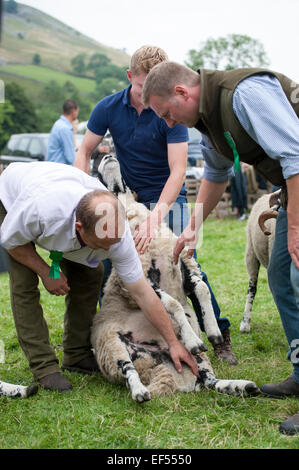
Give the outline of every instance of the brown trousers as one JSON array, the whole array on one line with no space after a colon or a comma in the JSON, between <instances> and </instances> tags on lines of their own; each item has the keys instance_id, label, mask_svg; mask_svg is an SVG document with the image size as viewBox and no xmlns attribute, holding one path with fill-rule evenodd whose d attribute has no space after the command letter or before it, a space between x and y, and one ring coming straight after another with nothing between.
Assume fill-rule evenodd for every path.
<instances>
[{"instance_id":1,"label":"brown trousers","mask_svg":"<svg viewBox=\"0 0 299 470\"><path fill-rule=\"evenodd\" d=\"M35 379L40 379L49 374L59 371L59 362L49 341L49 330L43 314L43 310L40 301L40 292L38 287L39 279L38 275L24 265L19 263L8 254L10 273L10 287L11 305L19 343L24 352ZM63 348L63 355L62 362L64 366L72 365L87 357L92 356L90 337L90 330L96 310L103 278L103 266L100 262L99 267L95 269L63 259L61 263L61 268L67 279L70 290L65 299L66 309L64 317ZM6 214L6 210L0 200L0 226Z\"/></svg>"}]
</instances>

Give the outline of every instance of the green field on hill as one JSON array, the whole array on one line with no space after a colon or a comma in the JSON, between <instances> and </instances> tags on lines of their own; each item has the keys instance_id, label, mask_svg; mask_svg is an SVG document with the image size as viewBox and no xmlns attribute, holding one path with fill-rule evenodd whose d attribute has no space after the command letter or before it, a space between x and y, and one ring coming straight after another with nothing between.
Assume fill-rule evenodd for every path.
<instances>
[{"instance_id":1,"label":"green field on hill","mask_svg":"<svg viewBox=\"0 0 299 470\"><path fill-rule=\"evenodd\" d=\"M65 73L53 70L45 67L32 65L11 65L4 67L0 67L0 76L2 71L6 74L12 74L23 78L32 80L36 80L45 84L51 81L56 81L62 87L67 81L71 81L81 92L86 93L92 92L94 90L96 82L94 80L85 78L78 77ZM5 81L2 74L2 79Z\"/></svg>"}]
</instances>

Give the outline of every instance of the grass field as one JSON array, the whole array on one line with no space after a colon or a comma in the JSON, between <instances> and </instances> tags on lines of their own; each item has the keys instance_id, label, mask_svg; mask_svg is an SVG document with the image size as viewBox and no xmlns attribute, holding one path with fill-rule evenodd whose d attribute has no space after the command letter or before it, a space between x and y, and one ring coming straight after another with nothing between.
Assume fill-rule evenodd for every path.
<instances>
[{"instance_id":1,"label":"grass field","mask_svg":"<svg viewBox=\"0 0 299 470\"><path fill-rule=\"evenodd\" d=\"M273 400L260 396L244 399L218 394L212 391L184 394L177 393L170 397L155 398L141 405L133 402L126 387L108 384L101 376L88 376L66 373L75 390L68 394L39 390L38 394L26 400L12 399L0 396L0 448L17 449L171 449L299 449L299 436L288 437L279 433L278 428L281 421L298 411L298 399ZM234 219L207 219L204 228L203 245L199 253L199 260L208 277L222 310L222 315L230 318L233 348L241 363L234 367L217 362L208 343L210 357L217 376L221 378L237 378L254 380L259 386L270 381L280 381L290 375L292 368L286 357L287 345L277 310L269 292L265 269L261 270L258 291L252 315L252 332L248 335L241 335L239 328L247 287L247 275L243 260L246 240L245 224ZM8 276L3 274L0 278L1 325L0 338L6 345L6 362L0 366L0 379L17 383L30 383L31 375L17 340L10 310ZM62 352L62 331L64 300L50 295L42 288L42 301L50 331L51 341L60 360Z\"/></svg>"},{"instance_id":2,"label":"grass field","mask_svg":"<svg viewBox=\"0 0 299 470\"><path fill-rule=\"evenodd\" d=\"M3 72L9 74L13 74L22 78L32 79L36 80L45 84L51 81L56 81L62 87L67 81L71 81L81 92L86 93L91 92L94 90L96 82L90 79L77 77L69 74L53 70L45 67L32 65L9 65L4 67L0 67L0 75L2 71Z\"/></svg>"}]
</instances>

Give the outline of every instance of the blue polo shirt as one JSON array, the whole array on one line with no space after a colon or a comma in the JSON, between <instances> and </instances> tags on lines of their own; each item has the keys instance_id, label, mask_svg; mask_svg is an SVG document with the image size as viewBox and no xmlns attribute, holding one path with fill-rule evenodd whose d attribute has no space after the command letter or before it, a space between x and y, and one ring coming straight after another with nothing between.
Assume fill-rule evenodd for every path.
<instances>
[{"instance_id":1,"label":"blue polo shirt","mask_svg":"<svg viewBox=\"0 0 299 470\"><path fill-rule=\"evenodd\" d=\"M154 199L158 199L170 174L168 162L167 144L188 141L188 131L186 127L178 124L171 128L149 108L143 110L139 116L135 108L130 105L130 86L126 89L104 98L97 104L92 112L87 126L90 131L98 135L104 136L108 128L114 143L122 174L128 186L137 193L139 202L147 202ZM186 195L184 184L179 195Z\"/></svg>"}]
</instances>

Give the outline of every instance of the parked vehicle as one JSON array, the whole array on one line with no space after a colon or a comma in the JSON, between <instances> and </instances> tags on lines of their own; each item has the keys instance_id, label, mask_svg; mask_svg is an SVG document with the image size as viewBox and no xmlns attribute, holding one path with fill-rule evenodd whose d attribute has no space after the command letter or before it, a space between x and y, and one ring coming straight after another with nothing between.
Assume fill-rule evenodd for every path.
<instances>
[{"instance_id":1,"label":"parked vehicle","mask_svg":"<svg viewBox=\"0 0 299 470\"><path fill-rule=\"evenodd\" d=\"M42 161L46 158L49 135L48 133L30 133L26 134L15 134L11 136L7 144L0 154L0 172L12 162L23 162ZM77 141L79 145L81 144L84 136L77 134Z\"/></svg>"},{"instance_id":2,"label":"parked vehicle","mask_svg":"<svg viewBox=\"0 0 299 470\"><path fill-rule=\"evenodd\" d=\"M0 159L0 163L3 170L10 162L23 162L40 161L44 160L46 156L49 134L31 133L33 134L15 134L11 136L7 144L1 153Z\"/></svg>"}]
</instances>

